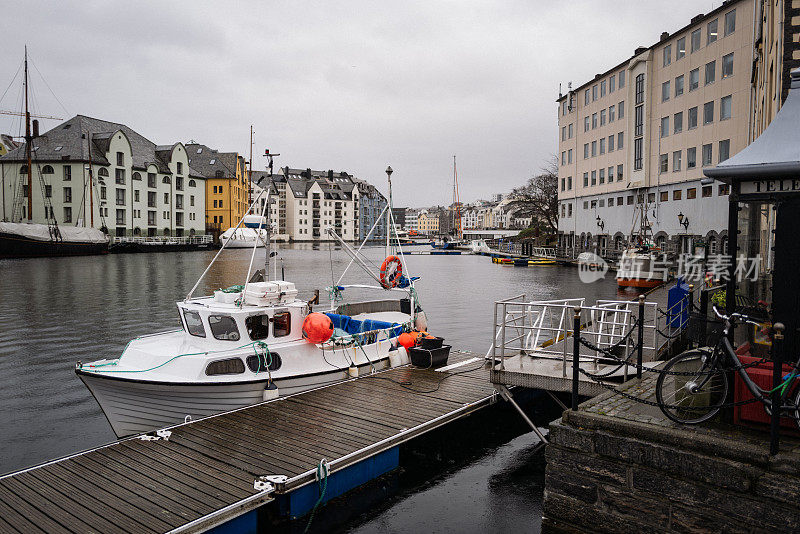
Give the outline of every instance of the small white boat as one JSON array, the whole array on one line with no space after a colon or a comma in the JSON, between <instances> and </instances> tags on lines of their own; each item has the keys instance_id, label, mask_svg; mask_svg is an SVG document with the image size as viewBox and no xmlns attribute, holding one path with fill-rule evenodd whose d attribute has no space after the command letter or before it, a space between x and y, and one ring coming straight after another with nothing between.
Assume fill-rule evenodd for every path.
<instances>
[{"instance_id":1,"label":"small white boat","mask_svg":"<svg viewBox=\"0 0 800 534\"><path fill-rule=\"evenodd\" d=\"M659 257L657 253L647 246L636 248L630 248L623 251L616 276L619 287L631 287L641 289L648 289L656 287L664 283L667 278L667 270L665 265L659 266Z\"/></svg>"},{"instance_id":2,"label":"small white boat","mask_svg":"<svg viewBox=\"0 0 800 534\"><path fill-rule=\"evenodd\" d=\"M238 227L230 228L220 235L220 242L227 248L242 248L265 247L266 243L269 238L269 230L267 226L268 223L264 217L253 215L245 215L242 222Z\"/></svg>"},{"instance_id":3,"label":"small white boat","mask_svg":"<svg viewBox=\"0 0 800 534\"><path fill-rule=\"evenodd\" d=\"M388 257L379 275L368 270L370 266L329 227L329 232L380 285L333 286L328 289L332 296L330 310L323 314L311 312L319 297L303 301L293 283L280 280L268 280L270 252L267 247L265 269L251 275L257 245L251 244L253 251L244 284L217 291L211 296L192 298L192 294L226 246L226 242L184 300L177 302L181 329L141 336L129 342L120 356L76 365L76 373L96 399L118 437L142 433L325 385L358 375L408 363L408 354L396 341L400 334L425 321L413 285L415 278L402 276L404 261L393 254ZM383 292L400 292L405 299L354 302L338 305L343 291L349 287L370 288ZM314 323L326 325L321 330L312 328ZM269 235L264 241L269 248Z\"/></svg>"},{"instance_id":4,"label":"small white boat","mask_svg":"<svg viewBox=\"0 0 800 534\"><path fill-rule=\"evenodd\" d=\"M484 239L471 240L469 247L472 254L481 254L490 253L491 250Z\"/></svg>"}]
</instances>

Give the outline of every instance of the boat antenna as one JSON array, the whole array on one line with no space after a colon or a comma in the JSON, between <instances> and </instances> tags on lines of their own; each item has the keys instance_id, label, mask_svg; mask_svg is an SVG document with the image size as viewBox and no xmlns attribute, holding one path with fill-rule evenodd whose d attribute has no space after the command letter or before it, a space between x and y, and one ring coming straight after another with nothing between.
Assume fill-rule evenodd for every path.
<instances>
[{"instance_id":1,"label":"boat antenna","mask_svg":"<svg viewBox=\"0 0 800 534\"><path fill-rule=\"evenodd\" d=\"M273 181L272 177L273 173L273 158L281 155L278 153L271 153L267 147L264 155L267 159L267 167L269 171L267 180L265 185L268 191L265 206L267 210L262 210L262 217L266 215L269 219L269 211L270 195ZM268 220L266 229L267 233L267 237L265 246L266 250L265 259L264 281L269 281L269 273L271 249L271 225ZM260 225L259 227L259 235L260 233ZM249 186L252 187L252 182ZM252 179L252 174L250 178Z\"/></svg>"}]
</instances>

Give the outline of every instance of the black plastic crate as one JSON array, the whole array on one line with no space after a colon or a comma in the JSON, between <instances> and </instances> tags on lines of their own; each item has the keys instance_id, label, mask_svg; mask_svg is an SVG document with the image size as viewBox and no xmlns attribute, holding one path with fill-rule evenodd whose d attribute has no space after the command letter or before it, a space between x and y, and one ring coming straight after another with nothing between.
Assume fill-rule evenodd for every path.
<instances>
[{"instance_id":1,"label":"black plastic crate","mask_svg":"<svg viewBox=\"0 0 800 534\"><path fill-rule=\"evenodd\" d=\"M426 349L418 347L413 347L408 350L411 362L414 366L426 368L438 367L446 365L451 347L450 345L444 345L435 349Z\"/></svg>"},{"instance_id":2,"label":"black plastic crate","mask_svg":"<svg viewBox=\"0 0 800 534\"><path fill-rule=\"evenodd\" d=\"M424 337L421 339L420 346L421 348L429 350L441 348L443 344L444 338L438 337Z\"/></svg>"}]
</instances>

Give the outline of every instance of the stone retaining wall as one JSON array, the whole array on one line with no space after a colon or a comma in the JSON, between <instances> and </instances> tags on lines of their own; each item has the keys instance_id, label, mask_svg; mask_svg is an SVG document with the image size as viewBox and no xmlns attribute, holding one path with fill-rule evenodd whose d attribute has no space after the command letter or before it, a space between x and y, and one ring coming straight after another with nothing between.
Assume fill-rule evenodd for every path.
<instances>
[{"instance_id":1,"label":"stone retaining wall","mask_svg":"<svg viewBox=\"0 0 800 534\"><path fill-rule=\"evenodd\" d=\"M768 434L740 432L736 429L658 425L581 411L566 411L563 418L550 424L550 441L546 450L546 485L544 494L543 529L547 532L632 532L655 531L778 532L800 531L800 441L785 440L780 453L772 459L768 456Z\"/></svg>"}]
</instances>

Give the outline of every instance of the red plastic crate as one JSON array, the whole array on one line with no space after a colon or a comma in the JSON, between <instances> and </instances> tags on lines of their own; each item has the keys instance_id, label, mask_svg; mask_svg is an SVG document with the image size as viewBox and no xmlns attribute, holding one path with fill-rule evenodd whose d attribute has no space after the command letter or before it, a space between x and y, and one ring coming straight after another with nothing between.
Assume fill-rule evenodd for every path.
<instances>
[{"instance_id":1,"label":"red plastic crate","mask_svg":"<svg viewBox=\"0 0 800 534\"><path fill-rule=\"evenodd\" d=\"M734 424L768 430L770 423L770 417L765 410L763 404L759 401L734 407ZM751 379L762 389L772 389L772 362L766 362L746 369ZM753 396L738 373L735 373L734 386L734 398L736 402L752 399ZM798 428L793 419L782 417L780 421L781 428L787 430L796 435L800 435ZM761 358L746 356L738 356L743 365L751 364ZM782 377L791 372L791 366L784 364Z\"/></svg>"}]
</instances>

